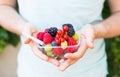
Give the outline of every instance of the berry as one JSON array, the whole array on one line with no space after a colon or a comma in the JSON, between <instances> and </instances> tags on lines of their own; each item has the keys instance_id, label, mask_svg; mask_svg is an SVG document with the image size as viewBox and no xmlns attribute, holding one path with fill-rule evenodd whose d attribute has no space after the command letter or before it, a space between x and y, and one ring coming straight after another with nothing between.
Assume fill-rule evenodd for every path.
<instances>
[{"instance_id":1,"label":"berry","mask_svg":"<svg viewBox=\"0 0 120 77\"><path fill-rule=\"evenodd\" d=\"M57 59L61 59L63 58L64 60L64 54L67 53L72 53L76 51L77 51L78 47L77 45L76 45L78 41L78 36L76 32L75 34L75 31L72 25L70 24L64 24L63 26L62 24L62 29L58 29L55 27L46 28L44 31L45 32L40 32L37 34L37 38L43 41L45 45L44 46L46 47L39 47L40 50L43 51L44 54L50 57L59 60ZM58 47L53 47L53 46L57 46Z\"/></svg>"},{"instance_id":2,"label":"berry","mask_svg":"<svg viewBox=\"0 0 120 77\"><path fill-rule=\"evenodd\" d=\"M72 24L66 24L62 25L63 29L65 26L68 26L68 31L67 32L70 37L73 35L74 35L75 32L73 27Z\"/></svg>"},{"instance_id":3,"label":"berry","mask_svg":"<svg viewBox=\"0 0 120 77\"><path fill-rule=\"evenodd\" d=\"M70 47L66 48L66 53L72 53L76 51L78 47Z\"/></svg>"},{"instance_id":4,"label":"berry","mask_svg":"<svg viewBox=\"0 0 120 77\"><path fill-rule=\"evenodd\" d=\"M78 37L77 33L76 33L72 36L74 40L78 41L79 38Z\"/></svg>"},{"instance_id":5,"label":"berry","mask_svg":"<svg viewBox=\"0 0 120 77\"><path fill-rule=\"evenodd\" d=\"M62 48L53 48L53 53L56 55L62 55L64 52Z\"/></svg>"},{"instance_id":6,"label":"berry","mask_svg":"<svg viewBox=\"0 0 120 77\"><path fill-rule=\"evenodd\" d=\"M50 33L52 37L55 37L58 29L56 27L52 27L48 29L48 33Z\"/></svg>"},{"instance_id":7,"label":"berry","mask_svg":"<svg viewBox=\"0 0 120 77\"><path fill-rule=\"evenodd\" d=\"M52 37L49 33L45 33L43 37L43 40L44 44L47 44L52 42Z\"/></svg>"},{"instance_id":8,"label":"berry","mask_svg":"<svg viewBox=\"0 0 120 77\"><path fill-rule=\"evenodd\" d=\"M59 39L56 38L55 40L58 45L60 44L61 40L58 38Z\"/></svg>"},{"instance_id":9,"label":"berry","mask_svg":"<svg viewBox=\"0 0 120 77\"><path fill-rule=\"evenodd\" d=\"M71 38L75 33L75 32L73 28L69 28L68 33L68 34Z\"/></svg>"},{"instance_id":10,"label":"berry","mask_svg":"<svg viewBox=\"0 0 120 77\"><path fill-rule=\"evenodd\" d=\"M57 46L57 45L56 41L52 41L51 45L52 43L52 46Z\"/></svg>"},{"instance_id":11,"label":"berry","mask_svg":"<svg viewBox=\"0 0 120 77\"><path fill-rule=\"evenodd\" d=\"M51 50L50 52L46 52L46 55L50 57L53 57L53 52Z\"/></svg>"},{"instance_id":12,"label":"berry","mask_svg":"<svg viewBox=\"0 0 120 77\"><path fill-rule=\"evenodd\" d=\"M65 40L65 39L61 37L60 40L62 42L66 41Z\"/></svg>"},{"instance_id":13,"label":"berry","mask_svg":"<svg viewBox=\"0 0 120 77\"><path fill-rule=\"evenodd\" d=\"M59 39L61 36L57 34L55 38Z\"/></svg>"},{"instance_id":14,"label":"berry","mask_svg":"<svg viewBox=\"0 0 120 77\"><path fill-rule=\"evenodd\" d=\"M45 52L51 52L52 50L52 45L50 44L46 44L45 46L45 50L44 48Z\"/></svg>"},{"instance_id":15,"label":"berry","mask_svg":"<svg viewBox=\"0 0 120 77\"><path fill-rule=\"evenodd\" d=\"M76 45L78 43L71 37L69 37L68 40L68 44L69 46Z\"/></svg>"},{"instance_id":16,"label":"berry","mask_svg":"<svg viewBox=\"0 0 120 77\"><path fill-rule=\"evenodd\" d=\"M65 42L61 42L61 48L66 49L68 45L67 41L63 41Z\"/></svg>"},{"instance_id":17,"label":"berry","mask_svg":"<svg viewBox=\"0 0 120 77\"><path fill-rule=\"evenodd\" d=\"M67 28L73 28L72 24L63 24L62 27L67 26L69 27Z\"/></svg>"},{"instance_id":18,"label":"berry","mask_svg":"<svg viewBox=\"0 0 120 77\"><path fill-rule=\"evenodd\" d=\"M67 32L69 28L67 27L69 26L63 26L63 30L66 32Z\"/></svg>"},{"instance_id":19,"label":"berry","mask_svg":"<svg viewBox=\"0 0 120 77\"><path fill-rule=\"evenodd\" d=\"M64 37L63 38L66 40L68 39L68 35L66 34L62 36Z\"/></svg>"},{"instance_id":20,"label":"berry","mask_svg":"<svg viewBox=\"0 0 120 77\"><path fill-rule=\"evenodd\" d=\"M52 48L51 44L46 44L45 47L44 52L47 56L52 57L53 55Z\"/></svg>"},{"instance_id":21,"label":"berry","mask_svg":"<svg viewBox=\"0 0 120 77\"><path fill-rule=\"evenodd\" d=\"M37 35L37 39L41 40L42 42L43 40L43 35L46 33L44 32L39 32Z\"/></svg>"},{"instance_id":22,"label":"berry","mask_svg":"<svg viewBox=\"0 0 120 77\"><path fill-rule=\"evenodd\" d=\"M61 36L63 33L63 32L60 28L57 32L57 34Z\"/></svg>"},{"instance_id":23,"label":"berry","mask_svg":"<svg viewBox=\"0 0 120 77\"><path fill-rule=\"evenodd\" d=\"M67 47L66 50L67 53L72 53L76 51L78 47L74 45L78 44L77 43L72 37L69 37L68 40L68 45L73 47Z\"/></svg>"}]
</instances>

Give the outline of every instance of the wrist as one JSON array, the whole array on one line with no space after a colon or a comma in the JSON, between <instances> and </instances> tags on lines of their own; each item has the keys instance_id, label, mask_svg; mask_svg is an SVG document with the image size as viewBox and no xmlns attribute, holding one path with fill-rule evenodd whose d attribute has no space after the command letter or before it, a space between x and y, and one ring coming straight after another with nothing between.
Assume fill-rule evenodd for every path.
<instances>
[{"instance_id":1,"label":"wrist","mask_svg":"<svg viewBox=\"0 0 120 77\"><path fill-rule=\"evenodd\" d=\"M104 25L101 23L97 23L99 24L95 24L93 27L94 33L95 38L102 38L106 36L107 31L105 29Z\"/></svg>"}]
</instances>

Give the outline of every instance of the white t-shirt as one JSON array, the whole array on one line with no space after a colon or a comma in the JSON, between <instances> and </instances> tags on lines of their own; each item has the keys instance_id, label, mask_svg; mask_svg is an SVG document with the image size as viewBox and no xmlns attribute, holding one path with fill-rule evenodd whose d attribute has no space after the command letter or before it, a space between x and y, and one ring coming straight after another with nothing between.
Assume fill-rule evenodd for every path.
<instances>
[{"instance_id":1,"label":"white t-shirt","mask_svg":"<svg viewBox=\"0 0 120 77\"><path fill-rule=\"evenodd\" d=\"M19 8L20 15L25 19L36 26L38 29L43 30L48 27L52 26L60 28L62 27L60 26L66 23L69 23L73 25L76 31L79 30L86 24L101 20L102 20L101 14L103 6L104 0L18 0ZM22 45L20 51L18 55L18 76L21 77L105 77L107 73L107 68L106 57L104 40L102 39L98 39L94 41L94 44L95 48L93 49L88 49L85 54L81 59L71 66L64 72L59 71L55 66L49 63L39 59L39 58L35 56L29 46L22 43Z\"/></svg>"}]
</instances>

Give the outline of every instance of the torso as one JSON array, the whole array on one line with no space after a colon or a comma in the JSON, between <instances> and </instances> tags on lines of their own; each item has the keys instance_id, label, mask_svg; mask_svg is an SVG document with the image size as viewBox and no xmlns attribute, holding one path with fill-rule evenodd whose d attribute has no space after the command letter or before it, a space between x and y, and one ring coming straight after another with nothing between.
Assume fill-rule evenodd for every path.
<instances>
[{"instance_id":1,"label":"torso","mask_svg":"<svg viewBox=\"0 0 120 77\"><path fill-rule=\"evenodd\" d=\"M103 6L104 0L33 0L18 0L19 6L19 11L22 17L33 24L38 28L43 31L46 27L55 26L59 28L61 28L61 25L66 23L70 23L73 24L74 28L76 29L76 31L80 29L83 25L94 22L100 20L102 20L101 14ZM60 72L56 67L49 63L43 61L38 58L34 55L29 47L23 44L22 45L21 49L18 56L18 60L19 64L18 69L18 73L20 77L89 77L98 77L97 74L101 73L99 72L95 72L97 71L95 70L92 71L88 74L92 73L95 75L86 75L88 70L94 68L98 68L99 65L101 65L101 70L105 72L106 72L106 68L105 70L106 65L103 65L103 68L102 65L102 64L106 64L106 57L104 44L103 39L97 39L99 40L95 40L94 45L95 43L95 47L93 50L89 49L83 57L83 58L79 60L76 64L73 65L64 72ZM82 73L85 72L86 72L86 74ZM96 73L96 76L95 74Z\"/></svg>"}]
</instances>

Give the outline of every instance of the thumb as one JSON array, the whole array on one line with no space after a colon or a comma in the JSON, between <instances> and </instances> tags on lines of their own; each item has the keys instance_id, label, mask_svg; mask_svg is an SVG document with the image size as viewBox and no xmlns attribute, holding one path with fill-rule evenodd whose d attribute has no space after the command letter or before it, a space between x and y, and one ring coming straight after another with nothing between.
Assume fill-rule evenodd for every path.
<instances>
[{"instance_id":1,"label":"thumb","mask_svg":"<svg viewBox=\"0 0 120 77\"><path fill-rule=\"evenodd\" d=\"M24 42L25 44L29 44L32 40L30 38L26 38Z\"/></svg>"},{"instance_id":2,"label":"thumb","mask_svg":"<svg viewBox=\"0 0 120 77\"><path fill-rule=\"evenodd\" d=\"M32 40L28 37L26 36L30 36L28 35L33 36L34 36L34 34L38 31L31 23L27 23L26 22L25 27L23 31L25 32L22 32L22 36L25 38L24 42L25 44L29 44Z\"/></svg>"},{"instance_id":3,"label":"thumb","mask_svg":"<svg viewBox=\"0 0 120 77\"><path fill-rule=\"evenodd\" d=\"M87 39L86 40L87 46L92 49L94 48L94 46L93 42Z\"/></svg>"}]
</instances>

